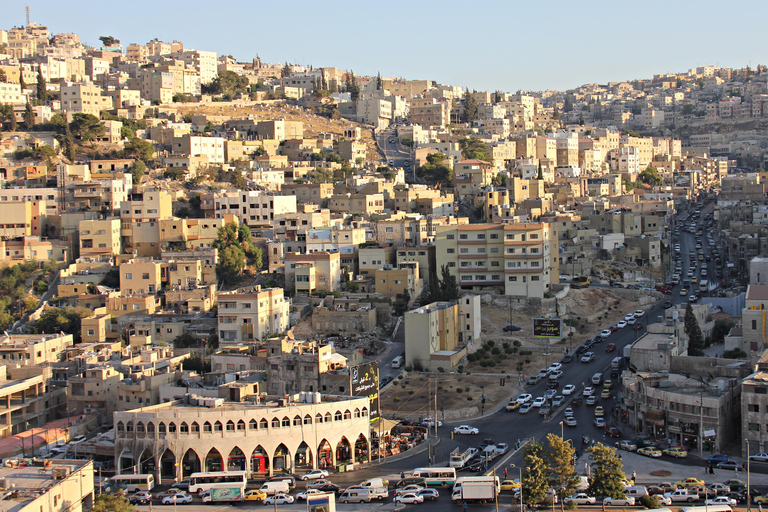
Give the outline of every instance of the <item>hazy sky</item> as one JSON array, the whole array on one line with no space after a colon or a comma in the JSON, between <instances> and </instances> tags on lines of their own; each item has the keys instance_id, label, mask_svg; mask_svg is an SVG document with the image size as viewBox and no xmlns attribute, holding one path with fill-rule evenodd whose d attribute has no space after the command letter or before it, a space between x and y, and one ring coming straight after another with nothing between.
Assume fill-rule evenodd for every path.
<instances>
[{"instance_id":1,"label":"hazy sky","mask_svg":"<svg viewBox=\"0 0 768 512\"><path fill-rule=\"evenodd\" d=\"M613 1L509 0L488 1L424 0L377 2L366 0L213 1L137 0L113 3L85 0L3 0L3 29L25 24L24 2L31 6L31 20L49 27L52 32L76 32L84 43L96 46L100 35L113 35L125 45L146 42L156 37L164 41L181 40L185 47L230 54L240 61L248 61L258 54L264 62L284 62L351 69L358 75L398 76L413 79L425 79L487 91L566 89L593 82L600 83L650 77L655 73L680 72L699 65L710 64L733 67L768 63L768 48L762 23L768 11L765 0L733 0L727 3L711 0L649 0L629 3Z\"/></svg>"}]
</instances>

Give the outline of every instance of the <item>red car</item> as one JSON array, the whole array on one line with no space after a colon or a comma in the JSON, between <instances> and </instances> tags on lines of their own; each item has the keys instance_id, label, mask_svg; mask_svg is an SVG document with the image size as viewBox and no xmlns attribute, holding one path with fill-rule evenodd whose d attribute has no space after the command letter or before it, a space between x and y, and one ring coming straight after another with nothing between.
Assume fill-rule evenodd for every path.
<instances>
[{"instance_id":1,"label":"red car","mask_svg":"<svg viewBox=\"0 0 768 512\"><path fill-rule=\"evenodd\" d=\"M613 325L608 328L611 332L617 332L619 329L619 327L615 325Z\"/></svg>"},{"instance_id":2,"label":"red car","mask_svg":"<svg viewBox=\"0 0 768 512\"><path fill-rule=\"evenodd\" d=\"M606 346L605 351L608 352L612 352L616 350L616 346L614 343L610 343Z\"/></svg>"},{"instance_id":3,"label":"red car","mask_svg":"<svg viewBox=\"0 0 768 512\"><path fill-rule=\"evenodd\" d=\"M621 435L619 431L616 427L606 427L605 430L607 436L616 438L621 437Z\"/></svg>"}]
</instances>

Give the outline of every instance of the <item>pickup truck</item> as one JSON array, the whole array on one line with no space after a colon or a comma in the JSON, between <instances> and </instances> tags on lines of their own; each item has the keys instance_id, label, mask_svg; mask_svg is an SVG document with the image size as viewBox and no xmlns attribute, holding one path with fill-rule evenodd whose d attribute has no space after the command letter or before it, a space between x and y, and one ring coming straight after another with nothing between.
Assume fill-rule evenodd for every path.
<instances>
[{"instance_id":1,"label":"pickup truck","mask_svg":"<svg viewBox=\"0 0 768 512\"><path fill-rule=\"evenodd\" d=\"M664 494L664 496L670 498L674 504L674 502L692 502L699 499L698 493L694 492L691 492L687 489L678 489L673 492L668 492Z\"/></svg>"}]
</instances>

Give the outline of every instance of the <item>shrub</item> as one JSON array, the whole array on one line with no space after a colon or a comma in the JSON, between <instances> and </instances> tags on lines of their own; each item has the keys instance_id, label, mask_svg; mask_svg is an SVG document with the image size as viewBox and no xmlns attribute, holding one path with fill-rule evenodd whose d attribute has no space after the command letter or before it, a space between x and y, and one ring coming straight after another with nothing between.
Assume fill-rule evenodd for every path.
<instances>
[{"instance_id":1,"label":"shrub","mask_svg":"<svg viewBox=\"0 0 768 512\"><path fill-rule=\"evenodd\" d=\"M660 499L656 496L644 495L639 498L639 504L647 509L656 509L660 507Z\"/></svg>"},{"instance_id":2,"label":"shrub","mask_svg":"<svg viewBox=\"0 0 768 512\"><path fill-rule=\"evenodd\" d=\"M473 401L473 397L469 396L466 397L467 401Z\"/></svg>"},{"instance_id":3,"label":"shrub","mask_svg":"<svg viewBox=\"0 0 768 512\"><path fill-rule=\"evenodd\" d=\"M569 501L563 505L566 510L575 510L578 508L576 503L573 501Z\"/></svg>"},{"instance_id":4,"label":"shrub","mask_svg":"<svg viewBox=\"0 0 768 512\"><path fill-rule=\"evenodd\" d=\"M446 372L445 371L443 367L439 367L437 368L438 372L442 373Z\"/></svg>"},{"instance_id":5,"label":"shrub","mask_svg":"<svg viewBox=\"0 0 768 512\"><path fill-rule=\"evenodd\" d=\"M460 373L462 373L464 369L464 366L463 365L459 365L457 368L457 371Z\"/></svg>"},{"instance_id":6,"label":"shrub","mask_svg":"<svg viewBox=\"0 0 768 512\"><path fill-rule=\"evenodd\" d=\"M459 394L461 394L463 391L463 389L461 388L456 388L456 392Z\"/></svg>"},{"instance_id":7,"label":"shrub","mask_svg":"<svg viewBox=\"0 0 768 512\"><path fill-rule=\"evenodd\" d=\"M413 367L410 365L409 365L405 367L405 371L408 372L409 372L413 371Z\"/></svg>"}]
</instances>

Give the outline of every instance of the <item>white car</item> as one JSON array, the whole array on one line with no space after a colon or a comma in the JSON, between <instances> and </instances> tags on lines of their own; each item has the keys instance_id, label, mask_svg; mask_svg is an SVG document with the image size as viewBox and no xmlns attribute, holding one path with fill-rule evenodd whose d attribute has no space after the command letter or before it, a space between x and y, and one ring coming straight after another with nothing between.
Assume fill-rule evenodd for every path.
<instances>
[{"instance_id":1,"label":"white car","mask_svg":"<svg viewBox=\"0 0 768 512\"><path fill-rule=\"evenodd\" d=\"M594 360L595 356L594 352L587 352L582 355L581 360L582 363L588 363Z\"/></svg>"},{"instance_id":2,"label":"white car","mask_svg":"<svg viewBox=\"0 0 768 512\"><path fill-rule=\"evenodd\" d=\"M572 416L566 416L564 420L564 424L567 426L572 427L576 427L577 425L577 420Z\"/></svg>"},{"instance_id":3,"label":"white car","mask_svg":"<svg viewBox=\"0 0 768 512\"><path fill-rule=\"evenodd\" d=\"M636 310L634 313L635 318L640 318L644 316L646 311L638 309L640 310Z\"/></svg>"},{"instance_id":4,"label":"white car","mask_svg":"<svg viewBox=\"0 0 768 512\"><path fill-rule=\"evenodd\" d=\"M323 494L323 491L321 491L317 489L307 489L307 490L300 492L295 495L296 500L306 500L308 496L314 495L317 494Z\"/></svg>"},{"instance_id":5,"label":"white car","mask_svg":"<svg viewBox=\"0 0 768 512\"><path fill-rule=\"evenodd\" d=\"M563 501L564 503L573 502L578 505L595 505L597 498L589 496L585 493L578 493L578 494L564 498Z\"/></svg>"},{"instance_id":6,"label":"white car","mask_svg":"<svg viewBox=\"0 0 768 512\"><path fill-rule=\"evenodd\" d=\"M399 495L395 496L394 501L395 503L410 504L416 504L423 503L424 499L422 496L414 493L406 493L408 494Z\"/></svg>"},{"instance_id":7,"label":"white car","mask_svg":"<svg viewBox=\"0 0 768 512\"><path fill-rule=\"evenodd\" d=\"M634 314L630 313L631 314L626 315L624 319L624 320L628 322L633 319L634 319Z\"/></svg>"},{"instance_id":8,"label":"white car","mask_svg":"<svg viewBox=\"0 0 768 512\"><path fill-rule=\"evenodd\" d=\"M321 469L315 469L301 476L300 479L304 481L312 479L312 480L316 479L325 478L329 477L329 472L325 470Z\"/></svg>"},{"instance_id":9,"label":"white car","mask_svg":"<svg viewBox=\"0 0 768 512\"><path fill-rule=\"evenodd\" d=\"M628 326L629 325L635 325L637 321L638 320L634 317L627 321Z\"/></svg>"},{"instance_id":10,"label":"white car","mask_svg":"<svg viewBox=\"0 0 768 512\"><path fill-rule=\"evenodd\" d=\"M573 416L574 414L573 408L569 407L565 409L564 414L565 417Z\"/></svg>"},{"instance_id":11,"label":"white car","mask_svg":"<svg viewBox=\"0 0 768 512\"><path fill-rule=\"evenodd\" d=\"M619 329L624 328L627 326L627 322L623 320L620 320L616 325Z\"/></svg>"},{"instance_id":12,"label":"white car","mask_svg":"<svg viewBox=\"0 0 768 512\"><path fill-rule=\"evenodd\" d=\"M396 490L394 492L396 496L411 493L417 493L424 489L425 487L416 484L412 484Z\"/></svg>"},{"instance_id":13,"label":"white car","mask_svg":"<svg viewBox=\"0 0 768 512\"><path fill-rule=\"evenodd\" d=\"M460 425L462 426L455 427L452 431L456 434L465 434L463 435L470 434L475 435L479 434L479 429L466 425Z\"/></svg>"},{"instance_id":14,"label":"white car","mask_svg":"<svg viewBox=\"0 0 768 512\"><path fill-rule=\"evenodd\" d=\"M176 493L171 496L167 496L162 499L162 504L166 505L177 504L187 504L192 503L192 497L185 493Z\"/></svg>"},{"instance_id":15,"label":"white car","mask_svg":"<svg viewBox=\"0 0 768 512\"><path fill-rule=\"evenodd\" d=\"M535 407L541 407L546 402L546 398L544 397L538 397L533 401L532 406Z\"/></svg>"},{"instance_id":16,"label":"white car","mask_svg":"<svg viewBox=\"0 0 768 512\"><path fill-rule=\"evenodd\" d=\"M635 498L631 497L616 499L608 497L603 500L603 504L606 506L634 506L635 502Z\"/></svg>"},{"instance_id":17,"label":"white car","mask_svg":"<svg viewBox=\"0 0 768 512\"><path fill-rule=\"evenodd\" d=\"M570 395L574 393L576 389L575 385L569 384L564 387L562 391L562 394L566 396Z\"/></svg>"},{"instance_id":18,"label":"white car","mask_svg":"<svg viewBox=\"0 0 768 512\"><path fill-rule=\"evenodd\" d=\"M592 396L595 392L594 388L591 386L589 386L584 389L583 394L586 397Z\"/></svg>"},{"instance_id":19,"label":"white car","mask_svg":"<svg viewBox=\"0 0 768 512\"><path fill-rule=\"evenodd\" d=\"M612 333L613 332L609 329L604 329L600 334L601 336L606 337L610 336Z\"/></svg>"},{"instance_id":20,"label":"white car","mask_svg":"<svg viewBox=\"0 0 768 512\"><path fill-rule=\"evenodd\" d=\"M662 505L667 506L672 505L672 500L669 496L663 495L656 495L656 496L659 500L660 505Z\"/></svg>"},{"instance_id":21,"label":"white car","mask_svg":"<svg viewBox=\"0 0 768 512\"><path fill-rule=\"evenodd\" d=\"M531 394L526 393L519 396L516 400L518 402L522 404L528 403L533 398Z\"/></svg>"},{"instance_id":22,"label":"white car","mask_svg":"<svg viewBox=\"0 0 768 512\"><path fill-rule=\"evenodd\" d=\"M725 505L733 507L737 507L737 500L730 498L727 496L718 496L717 498L705 500L707 505Z\"/></svg>"},{"instance_id":23,"label":"white car","mask_svg":"<svg viewBox=\"0 0 768 512\"><path fill-rule=\"evenodd\" d=\"M295 501L293 496L287 495L283 493L277 493L276 495L266 497L263 501L264 505L272 504L270 505L279 504L277 505L286 504L291 504Z\"/></svg>"},{"instance_id":24,"label":"white car","mask_svg":"<svg viewBox=\"0 0 768 512\"><path fill-rule=\"evenodd\" d=\"M549 369L550 372L562 370L562 364L557 362L550 364Z\"/></svg>"},{"instance_id":25,"label":"white car","mask_svg":"<svg viewBox=\"0 0 768 512\"><path fill-rule=\"evenodd\" d=\"M422 425L426 426L431 428L435 426L435 421L433 418L429 417L425 417L422 421ZM442 422L441 420L437 420L437 425L438 427L442 427Z\"/></svg>"},{"instance_id":26,"label":"white car","mask_svg":"<svg viewBox=\"0 0 768 512\"><path fill-rule=\"evenodd\" d=\"M750 456L749 455L749 460L759 462L768 462L768 453L757 453Z\"/></svg>"}]
</instances>

